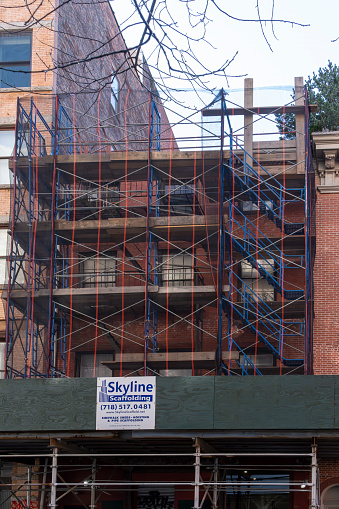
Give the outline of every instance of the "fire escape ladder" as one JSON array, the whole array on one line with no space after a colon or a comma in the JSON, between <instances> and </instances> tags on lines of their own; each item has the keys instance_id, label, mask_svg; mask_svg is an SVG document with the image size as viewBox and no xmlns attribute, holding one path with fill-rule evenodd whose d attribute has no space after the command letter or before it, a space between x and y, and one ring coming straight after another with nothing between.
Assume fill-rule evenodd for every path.
<instances>
[{"instance_id":1,"label":"fire escape ladder","mask_svg":"<svg viewBox=\"0 0 339 509\"><path fill-rule=\"evenodd\" d=\"M252 202L259 210L261 214L265 214L281 231L284 223L283 231L286 235L304 235L305 227L304 223L296 222L297 223L288 222L283 216L283 210L286 203L292 202L296 203L304 200L304 188L288 189L284 189L281 183L264 168L243 149L237 146L237 151L232 151L232 162L229 164L225 164L225 176L230 188L234 186L234 191L237 197L241 200L245 199ZM253 166L257 166L258 170L257 172Z\"/></svg>"}]
</instances>

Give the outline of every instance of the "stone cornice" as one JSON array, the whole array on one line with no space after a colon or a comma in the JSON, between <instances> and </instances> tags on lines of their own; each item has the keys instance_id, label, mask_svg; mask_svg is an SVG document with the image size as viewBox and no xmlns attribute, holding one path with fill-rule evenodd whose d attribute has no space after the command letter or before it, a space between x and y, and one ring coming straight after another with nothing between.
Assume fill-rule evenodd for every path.
<instances>
[{"instance_id":1,"label":"stone cornice","mask_svg":"<svg viewBox=\"0 0 339 509\"><path fill-rule=\"evenodd\" d=\"M318 185L317 187L318 191L322 194L335 194L339 193L339 185L334 186L328 185Z\"/></svg>"},{"instance_id":2,"label":"stone cornice","mask_svg":"<svg viewBox=\"0 0 339 509\"><path fill-rule=\"evenodd\" d=\"M339 192L339 160L338 156L339 152L339 131L330 131L326 132L313 133L312 135L315 157L316 155L316 166L320 179L320 184L318 187L318 191L322 193L329 193L331 194Z\"/></svg>"}]
</instances>

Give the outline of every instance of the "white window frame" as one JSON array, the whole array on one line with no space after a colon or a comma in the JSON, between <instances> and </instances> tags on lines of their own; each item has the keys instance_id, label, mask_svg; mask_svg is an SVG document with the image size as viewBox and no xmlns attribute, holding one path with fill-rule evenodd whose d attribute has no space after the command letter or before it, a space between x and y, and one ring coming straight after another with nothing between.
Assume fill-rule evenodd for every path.
<instances>
[{"instance_id":1,"label":"white window frame","mask_svg":"<svg viewBox=\"0 0 339 509\"><path fill-rule=\"evenodd\" d=\"M0 163L1 163L0 167L1 171L0 176L0 184L9 185L11 180L11 171L9 168L9 160L13 157L15 146L15 130L13 126L13 129L0 129ZM7 141L6 136L13 138L13 145L9 144Z\"/></svg>"}]
</instances>

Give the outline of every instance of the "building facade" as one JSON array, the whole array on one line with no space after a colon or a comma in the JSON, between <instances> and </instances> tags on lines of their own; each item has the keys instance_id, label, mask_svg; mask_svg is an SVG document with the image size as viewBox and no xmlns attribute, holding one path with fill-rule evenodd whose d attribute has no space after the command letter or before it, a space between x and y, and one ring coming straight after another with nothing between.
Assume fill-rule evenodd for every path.
<instances>
[{"instance_id":1,"label":"building facade","mask_svg":"<svg viewBox=\"0 0 339 509\"><path fill-rule=\"evenodd\" d=\"M10 0L1 6L0 44L1 48L0 119L1 173L0 177L1 229L1 287L5 284L6 264L5 259L9 241L7 234L11 211L10 192L13 181L9 167L9 160L14 150L18 100L22 100L22 108L28 117L37 111L48 125L57 132L59 151L68 151L71 143L78 143L68 126L76 124L82 143L81 150L89 153L98 151L99 144L109 150L125 150L127 128L129 149L143 149L146 125L148 121L150 97L155 105L160 122L168 128L168 121L146 62L140 53L137 65L127 50L113 11L109 3L92 1L80 4L72 2L44 1L34 6L34 13L19 0ZM0 310L0 374L4 378L5 326L6 303ZM45 141L51 144L50 132ZM60 113L60 118L54 116L57 109ZM91 37L93 33L99 34L96 38ZM23 112L23 122L27 120ZM61 132L61 122L65 124ZM45 130L45 126L39 128Z\"/></svg>"},{"instance_id":2,"label":"building facade","mask_svg":"<svg viewBox=\"0 0 339 509\"><path fill-rule=\"evenodd\" d=\"M3 378L0 389L4 412L0 418L1 474L0 502L6 509L46 507L116 509L215 509L337 507L339 479L338 426L335 412L338 378L313 375L337 375L335 240L337 134L315 133L312 147L308 127L310 110L301 79L296 77L294 106L263 107L253 103L253 80L245 80L244 105L230 108L223 90L202 110L201 137L193 136L193 124L187 128L190 150L180 150L144 61L135 71L133 55L122 58L125 45L108 2L91 2L42 3L32 18L20 7L9 9L2 31L1 115L4 175L11 164L14 182L4 181L1 187L3 284L7 259L8 280L4 286L4 310L2 330ZM126 377L155 376L157 381L157 404L154 430L95 430L95 378L104 376ZM252 124L278 112L296 114L296 140L255 140ZM231 121L238 114L245 120L242 135L233 135ZM15 125L16 137L13 164L10 160ZM107 38L111 40L106 56L100 53Z\"/></svg>"}]
</instances>

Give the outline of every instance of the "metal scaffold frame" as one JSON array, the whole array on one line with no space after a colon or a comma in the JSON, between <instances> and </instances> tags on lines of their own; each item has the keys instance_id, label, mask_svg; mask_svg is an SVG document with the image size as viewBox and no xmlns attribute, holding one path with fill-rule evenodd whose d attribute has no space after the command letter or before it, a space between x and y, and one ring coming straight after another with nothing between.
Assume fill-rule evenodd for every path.
<instances>
[{"instance_id":1,"label":"metal scaffold frame","mask_svg":"<svg viewBox=\"0 0 339 509\"><path fill-rule=\"evenodd\" d=\"M12 483L4 487L21 506L23 495L28 508L33 497L41 509L48 507L55 508L67 503L70 496L86 507L97 507L102 498L121 493L125 498L127 493L139 495L147 489L151 492L158 491L160 497L163 490L174 489L178 499L192 497L193 509L202 509L208 500L213 509L229 507L230 499L242 497L248 500L252 497L272 494L288 496L302 495L304 503L315 509L320 508L319 485L319 474L316 445L309 446L309 452L233 451L219 451L197 435L193 440L194 452L163 452L159 449L156 453L134 452L79 452L69 452L78 447L60 439L51 439L51 452L22 453L0 454L0 460L20 467L23 472L27 465L27 481L22 474L20 484ZM156 471L160 467L166 470L166 479ZM180 470L180 478L174 474Z\"/></svg>"},{"instance_id":2,"label":"metal scaffold frame","mask_svg":"<svg viewBox=\"0 0 339 509\"><path fill-rule=\"evenodd\" d=\"M107 131L112 125L111 120L101 120L98 106L98 116L86 130L79 127L74 97L49 99L50 121L46 120L36 98L18 101L11 227L11 244L8 260L6 373L9 378L55 377L74 376L75 352L85 351L88 344L94 352L93 376L97 375L96 360L103 348L112 351L114 358L104 363L121 376L134 373L156 375L175 369L190 369L193 375L263 375L258 356L264 348L275 360L278 374L293 372L312 374L312 335L313 205L313 174L309 133L309 107L306 98L302 105L281 107L284 112L294 112L305 119L303 139L305 159L291 164L291 148L287 159L285 141L276 142L277 155L259 148L255 157L251 146L239 143L239 133L233 134L230 118L233 112L222 89L209 105L202 109L202 136L196 140L206 150L179 150L170 125L161 115L161 103L149 94L145 95L143 110L148 112L148 122L134 126L129 123L129 90L125 95L124 126L120 128L119 151L111 151L113 140L107 139ZM303 217L297 221L293 219L293 207L303 207ZM280 164L274 172L265 168L265 160L271 169L273 159ZM242 108L244 116L257 114L250 109ZM258 282L272 289L264 295ZM245 268L252 276L251 287L245 275ZM205 141L214 138L208 151ZM247 214L244 204L251 209L252 215ZM185 117L181 122L192 125ZM274 294L274 302L266 299ZM87 337L79 342L82 333ZM218 132L211 134L216 125Z\"/></svg>"}]
</instances>

